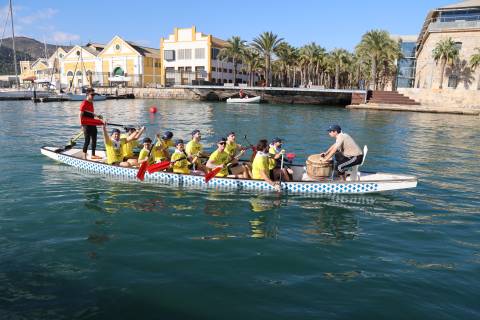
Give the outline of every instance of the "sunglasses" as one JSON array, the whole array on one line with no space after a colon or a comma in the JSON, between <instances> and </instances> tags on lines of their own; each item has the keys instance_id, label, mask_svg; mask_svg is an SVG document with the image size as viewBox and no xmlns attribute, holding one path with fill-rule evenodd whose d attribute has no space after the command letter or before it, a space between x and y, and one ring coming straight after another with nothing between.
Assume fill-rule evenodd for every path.
<instances>
[{"instance_id":1,"label":"sunglasses","mask_svg":"<svg viewBox=\"0 0 480 320\"><path fill-rule=\"evenodd\" d=\"M227 143L225 142L218 142L219 145L225 145Z\"/></svg>"}]
</instances>

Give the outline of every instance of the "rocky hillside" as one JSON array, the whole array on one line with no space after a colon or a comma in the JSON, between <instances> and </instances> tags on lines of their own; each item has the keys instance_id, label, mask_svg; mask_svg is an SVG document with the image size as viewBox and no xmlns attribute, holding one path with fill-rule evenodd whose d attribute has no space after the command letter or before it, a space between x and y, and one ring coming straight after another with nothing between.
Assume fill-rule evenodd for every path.
<instances>
[{"instance_id":1,"label":"rocky hillside","mask_svg":"<svg viewBox=\"0 0 480 320\"><path fill-rule=\"evenodd\" d=\"M15 44L17 55L17 61L24 60L28 60L33 61L39 58L45 58L45 47L44 43L28 37L15 37ZM14 72L12 42L12 38L3 38L2 45L0 48L0 74L14 74ZM54 53L57 48L57 45L46 44L47 50L47 57ZM66 46L61 46L67 51L72 47Z\"/></svg>"}]
</instances>

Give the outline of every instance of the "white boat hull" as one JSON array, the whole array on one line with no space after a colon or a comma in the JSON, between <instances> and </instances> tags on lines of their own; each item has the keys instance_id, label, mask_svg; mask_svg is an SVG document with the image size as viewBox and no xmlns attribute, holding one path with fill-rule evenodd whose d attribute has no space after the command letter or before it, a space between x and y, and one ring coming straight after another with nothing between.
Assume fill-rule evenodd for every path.
<instances>
[{"instance_id":1,"label":"white boat hull","mask_svg":"<svg viewBox=\"0 0 480 320\"><path fill-rule=\"evenodd\" d=\"M225 101L228 103L259 103L261 99L260 95L255 97L247 98L229 98Z\"/></svg>"},{"instance_id":2,"label":"white boat hull","mask_svg":"<svg viewBox=\"0 0 480 320\"><path fill-rule=\"evenodd\" d=\"M359 181L304 181L282 182L281 186L283 190L293 193L304 193L323 194L327 193L358 194L413 188L417 186L417 179L413 176L378 173L362 173ZM151 174L145 173L145 182L173 185L180 185L185 187L198 188L208 188L234 190L245 190L264 191L269 192L275 190L271 185L262 180L232 179L234 178L214 178L207 184L204 176L192 175L185 175L162 171ZM43 155L81 170L106 176L113 176L122 180L138 180L136 177L138 169L134 168L127 168L109 165L98 161L84 160L79 158L82 153L82 149L75 149L65 150L54 147L42 147L41 152ZM104 151L97 151L97 156L104 156ZM302 170L302 166L296 166L295 170ZM303 172L297 172L296 174L301 176Z\"/></svg>"}]
</instances>

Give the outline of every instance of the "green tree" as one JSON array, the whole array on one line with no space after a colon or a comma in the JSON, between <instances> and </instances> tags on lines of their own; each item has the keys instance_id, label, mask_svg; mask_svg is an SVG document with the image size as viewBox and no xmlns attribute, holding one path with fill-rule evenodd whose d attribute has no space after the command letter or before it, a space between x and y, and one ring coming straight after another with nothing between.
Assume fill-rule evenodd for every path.
<instances>
[{"instance_id":1,"label":"green tree","mask_svg":"<svg viewBox=\"0 0 480 320\"><path fill-rule=\"evenodd\" d=\"M234 36L227 40L227 46L221 49L219 53L219 59L231 59L233 64L233 76L234 80L233 81L234 85L236 85L236 81L237 67L238 63L242 58L244 54L244 50L246 49L246 41L241 39L242 38L238 36Z\"/></svg>"},{"instance_id":2,"label":"green tree","mask_svg":"<svg viewBox=\"0 0 480 320\"><path fill-rule=\"evenodd\" d=\"M265 73L264 71L265 76L266 86L268 86L271 82L271 64L272 54L274 54L277 47L284 39L279 37L271 32L264 32L257 37L253 39L252 46L254 48L263 56L265 63Z\"/></svg>"},{"instance_id":3,"label":"green tree","mask_svg":"<svg viewBox=\"0 0 480 320\"><path fill-rule=\"evenodd\" d=\"M476 70L480 65L480 47L476 47L478 48L475 48L476 53L471 56L470 59L469 63L472 70ZM476 88L480 88L480 74L477 79L478 83Z\"/></svg>"},{"instance_id":4,"label":"green tree","mask_svg":"<svg viewBox=\"0 0 480 320\"><path fill-rule=\"evenodd\" d=\"M255 74L257 70L261 65L260 55L257 51L247 47L243 52L242 59L244 65L249 76L249 85L252 86L254 85L254 80Z\"/></svg>"},{"instance_id":5,"label":"green tree","mask_svg":"<svg viewBox=\"0 0 480 320\"><path fill-rule=\"evenodd\" d=\"M348 63L349 53L344 49L334 49L330 54L331 60L333 63L335 67L335 89L339 89L340 83L340 73L344 66L344 65Z\"/></svg>"},{"instance_id":6,"label":"green tree","mask_svg":"<svg viewBox=\"0 0 480 320\"><path fill-rule=\"evenodd\" d=\"M361 41L356 48L357 55L370 59L371 69L370 76L373 88L373 90L377 90L379 77L379 66L385 66L385 63L391 62L392 55L387 53L390 51L393 52L398 45L390 36L388 32L383 30L371 30L363 35Z\"/></svg>"},{"instance_id":7,"label":"green tree","mask_svg":"<svg viewBox=\"0 0 480 320\"><path fill-rule=\"evenodd\" d=\"M440 41L436 45L432 52L432 55L437 64L440 62L440 67L441 71L439 89L443 89L443 82L445 70L446 65L453 65L455 61L459 56L459 52L458 48L452 38L448 38Z\"/></svg>"}]
</instances>

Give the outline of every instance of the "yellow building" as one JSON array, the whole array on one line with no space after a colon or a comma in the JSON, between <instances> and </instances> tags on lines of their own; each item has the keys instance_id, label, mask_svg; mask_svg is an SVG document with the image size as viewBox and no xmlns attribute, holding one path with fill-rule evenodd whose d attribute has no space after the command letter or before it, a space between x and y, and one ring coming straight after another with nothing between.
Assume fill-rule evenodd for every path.
<instances>
[{"instance_id":1,"label":"yellow building","mask_svg":"<svg viewBox=\"0 0 480 320\"><path fill-rule=\"evenodd\" d=\"M205 80L215 83L233 83L233 63L227 60L221 60L217 58L220 50L228 45L226 41L197 31L195 25L190 28L175 28L173 33L166 38L161 38L160 43L160 52L162 59L162 85L183 84L190 84ZM242 71L242 64L237 64L237 83L247 83L248 79L248 75Z\"/></svg>"},{"instance_id":2,"label":"yellow building","mask_svg":"<svg viewBox=\"0 0 480 320\"><path fill-rule=\"evenodd\" d=\"M103 85L108 85L125 84L131 86L153 86L160 82L161 68L160 51L157 49L141 46L129 41L127 41L116 35L104 48L97 57L101 60L102 66L102 77L101 81Z\"/></svg>"},{"instance_id":3,"label":"yellow building","mask_svg":"<svg viewBox=\"0 0 480 320\"><path fill-rule=\"evenodd\" d=\"M79 88L83 86L93 86L99 81L94 78L95 74L102 72L102 66L101 61L98 57L99 53L104 47L103 45L95 44L88 44L82 47L77 45L72 48L60 61L61 84L68 89L75 88Z\"/></svg>"},{"instance_id":4,"label":"yellow building","mask_svg":"<svg viewBox=\"0 0 480 320\"><path fill-rule=\"evenodd\" d=\"M66 51L60 47L47 59L40 58L34 61L20 61L20 79L25 82L26 81L32 82L43 83L50 82L56 84L60 79L60 62L66 54Z\"/></svg>"}]
</instances>

